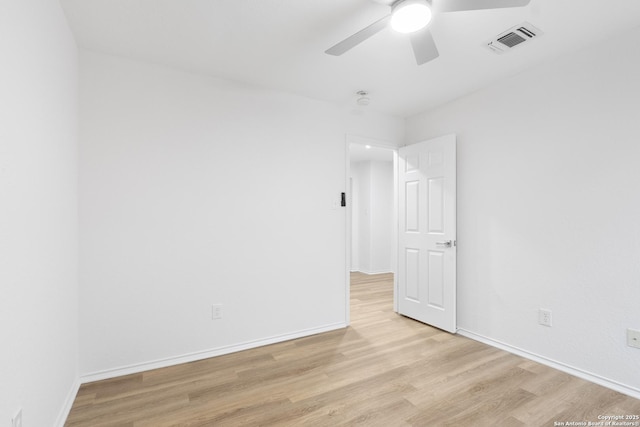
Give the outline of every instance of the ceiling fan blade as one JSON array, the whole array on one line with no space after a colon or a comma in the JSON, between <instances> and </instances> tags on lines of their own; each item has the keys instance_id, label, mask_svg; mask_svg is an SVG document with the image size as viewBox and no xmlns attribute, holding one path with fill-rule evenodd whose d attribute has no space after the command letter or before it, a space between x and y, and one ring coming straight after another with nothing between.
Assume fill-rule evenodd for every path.
<instances>
[{"instance_id":1,"label":"ceiling fan blade","mask_svg":"<svg viewBox=\"0 0 640 427\"><path fill-rule=\"evenodd\" d=\"M425 28L410 34L411 42L415 57L418 65L421 65L430 61L438 57L439 53L432 35L430 31L425 26Z\"/></svg>"},{"instance_id":2,"label":"ceiling fan blade","mask_svg":"<svg viewBox=\"0 0 640 427\"><path fill-rule=\"evenodd\" d=\"M351 49L357 45L381 31L388 25L391 15L388 15L361 30L325 51L325 53L330 55L339 56Z\"/></svg>"},{"instance_id":3,"label":"ceiling fan blade","mask_svg":"<svg viewBox=\"0 0 640 427\"><path fill-rule=\"evenodd\" d=\"M531 0L436 0L433 8L439 12L451 12L473 10L489 9L523 7L529 4Z\"/></svg>"}]
</instances>

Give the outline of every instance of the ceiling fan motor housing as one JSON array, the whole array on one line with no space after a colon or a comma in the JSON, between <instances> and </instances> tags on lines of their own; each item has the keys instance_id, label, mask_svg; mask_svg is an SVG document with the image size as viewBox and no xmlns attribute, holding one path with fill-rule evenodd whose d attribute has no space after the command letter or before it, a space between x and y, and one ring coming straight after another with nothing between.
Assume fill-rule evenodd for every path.
<instances>
[{"instance_id":1,"label":"ceiling fan motor housing","mask_svg":"<svg viewBox=\"0 0 640 427\"><path fill-rule=\"evenodd\" d=\"M401 33L411 33L419 30L425 27L430 22L432 15L430 4L425 0L399 0L392 5L391 20L390 24L393 29Z\"/></svg>"}]
</instances>

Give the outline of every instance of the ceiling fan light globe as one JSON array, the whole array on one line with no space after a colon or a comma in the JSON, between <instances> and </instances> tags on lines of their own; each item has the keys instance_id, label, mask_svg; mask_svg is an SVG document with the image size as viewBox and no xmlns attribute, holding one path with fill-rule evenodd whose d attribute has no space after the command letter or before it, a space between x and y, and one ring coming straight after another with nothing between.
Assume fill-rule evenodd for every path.
<instances>
[{"instance_id":1,"label":"ceiling fan light globe","mask_svg":"<svg viewBox=\"0 0 640 427\"><path fill-rule=\"evenodd\" d=\"M393 8L390 25L396 31L402 33L411 33L419 30L425 27L430 22L432 15L429 5L423 0L406 0L399 3Z\"/></svg>"}]
</instances>

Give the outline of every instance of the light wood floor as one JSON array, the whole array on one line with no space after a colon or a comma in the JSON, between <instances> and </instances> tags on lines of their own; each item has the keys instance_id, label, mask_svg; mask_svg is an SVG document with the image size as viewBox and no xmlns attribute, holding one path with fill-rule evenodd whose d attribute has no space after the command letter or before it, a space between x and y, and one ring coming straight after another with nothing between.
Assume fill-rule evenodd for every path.
<instances>
[{"instance_id":1,"label":"light wood floor","mask_svg":"<svg viewBox=\"0 0 640 427\"><path fill-rule=\"evenodd\" d=\"M554 426L554 422L598 421L598 415L640 414L640 401L530 361L465 338L452 335L397 315L392 310L392 275L368 275L352 274L351 327L345 329L205 360L82 385L65 426L69 427L134 426L328 426L351 425L394 427L399 426Z\"/></svg>"}]
</instances>

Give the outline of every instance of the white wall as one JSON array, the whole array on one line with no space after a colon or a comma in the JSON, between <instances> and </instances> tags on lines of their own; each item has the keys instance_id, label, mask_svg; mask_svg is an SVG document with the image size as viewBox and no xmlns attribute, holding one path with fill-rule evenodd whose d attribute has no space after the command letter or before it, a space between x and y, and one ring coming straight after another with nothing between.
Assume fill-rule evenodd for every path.
<instances>
[{"instance_id":1,"label":"white wall","mask_svg":"<svg viewBox=\"0 0 640 427\"><path fill-rule=\"evenodd\" d=\"M353 203L352 242L352 270L372 274L392 271L391 262L392 250L395 243L392 239L393 200L393 162L379 161L359 161L351 164L351 173L354 184Z\"/></svg>"},{"instance_id":2,"label":"white wall","mask_svg":"<svg viewBox=\"0 0 640 427\"><path fill-rule=\"evenodd\" d=\"M640 31L636 31L546 64L430 112L410 118L407 122L407 139L411 143L448 133L458 134L458 325L464 329L604 378L640 391L640 350L625 346L626 327L640 329L640 192L638 188L640 181L640 56L636 54ZM553 310L553 328L537 325L537 310L541 307Z\"/></svg>"},{"instance_id":3,"label":"white wall","mask_svg":"<svg viewBox=\"0 0 640 427\"><path fill-rule=\"evenodd\" d=\"M370 161L371 175L371 248L372 246L370 267L372 273L391 272L391 260L392 250L395 244L392 239L393 223L392 225L394 207L393 188L393 162Z\"/></svg>"},{"instance_id":4,"label":"white wall","mask_svg":"<svg viewBox=\"0 0 640 427\"><path fill-rule=\"evenodd\" d=\"M77 50L58 2L41 0L0 1L0 245L0 421L0 425L7 427L18 408L23 408L23 426L44 426L61 425L77 390L78 370L77 171Z\"/></svg>"},{"instance_id":5,"label":"white wall","mask_svg":"<svg viewBox=\"0 0 640 427\"><path fill-rule=\"evenodd\" d=\"M217 79L84 51L81 56L81 283L81 373L110 375L148 367L148 362L164 359L174 363L180 356L195 357L201 352L235 349L270 340L345 325L345 209L332 207L345 189L345 134L357 134L397 141L403 138L404 120L371 114L355 116L329 104L297 96L253 88ZM223 303L223 320L211 321L211 304Z\"/></svg>"}]
</instances>

